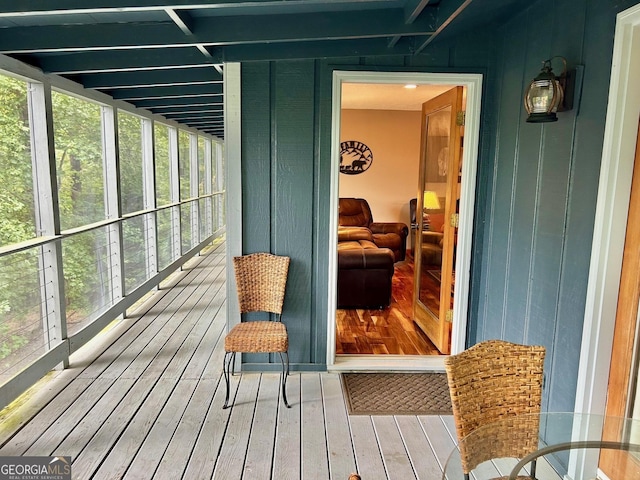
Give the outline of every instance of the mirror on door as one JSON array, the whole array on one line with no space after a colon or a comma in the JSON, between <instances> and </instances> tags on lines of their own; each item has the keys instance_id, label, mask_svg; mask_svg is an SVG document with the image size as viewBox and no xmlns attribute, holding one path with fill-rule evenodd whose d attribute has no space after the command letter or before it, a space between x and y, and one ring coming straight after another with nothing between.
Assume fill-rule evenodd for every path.
<instances>
[{"instance_id":1,"label":"mirror on door","mask_svg":"<svg viewBox=\"0 0 640 480\"><path fill-rule=\"evenodd\" d=\"M463 87L455 87L422 105L422 139L420 176L418 187L416 245L414 303L414 320L442 353L448 354L450 350L451 327L455 278L455 256L457 240L457 224L461 177L460 162L462 151L462 137Z\"/></svg>"}]
</instances>

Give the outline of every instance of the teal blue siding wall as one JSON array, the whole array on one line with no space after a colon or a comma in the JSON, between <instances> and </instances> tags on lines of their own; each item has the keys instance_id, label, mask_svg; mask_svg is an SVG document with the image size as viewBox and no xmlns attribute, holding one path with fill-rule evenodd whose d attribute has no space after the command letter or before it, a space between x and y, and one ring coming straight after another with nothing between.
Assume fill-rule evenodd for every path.
<instances>
[{"instance_id":1,"label":"teal blue siding wall","mask_svg":"<svg viewBox=\"0 0 640 480\"><path fill-rule=\"evenodd\" d=\"M289 330L291 369L326 369L327 313L328 283L327 274L330 212L332 91L332 72L336 70L452 71L451 58L454 47L445 47L428 56L404 58L400 57L262 62L245 63L242 67L242 126L243 252L269 251L290 256L292 260L283 318ZM244 360L244 369L273 369L265 355L247 355ZM480 65L487 64L490 49L484 48ZM484 72L476 67L470 70Z\"/></svg>"},{"instance_id":2,"label":"teal blue siding wall","mask_svg":"<svg viewBox=\"0 0 640 480\"><path fill-rule=\"evenodd\" d=\"M481 161L481 177L488 190L478 197L469 344L490 338L501 338L516 342L545 345L547 349L544 402L549 410L564 411L573 410L580 353L590 254L602 148L616 13L637 2L595 2L583 0L539 0L496 30L497 77L488 86L496 92L496 103L488 108L496 113L492 125L492 154ZM559 122L547 124L527 124L521 96L528 83L539 71L542 61L555 55L565 56L570 66L585 65L580 104L570 112L559 113ZM562 68L561 62L554 62L554 71Z\"/></svg>"},{"instance_id":3,"label":"teal blue siding wall","mask_svg":"<svg viewBox=\"0 0 640 480\"><path fill-rule=\"evenodd\" d=\"M242 121L243 252L266 251L291 257L291 261L283 319L287 325L291 345L290 358L292 365L299 369L313 369L315 364L325 362L318 359L317 339L326 337L326 321L320 326L312 306L313 299L312 290L314 259L313 239L315 218L314 194L316 122L314 118L315 96L313 88L300 88L299 85L312 86L315 82L315 61L269 63L263 62L244 65L242 73L243 110ZM267 356L247 355L245 359L247 369L263 367ZM327 341L321 341L323 348Z\"/></svg>"},{"instance_id":4,"label":"teal blue siding wall","mask_svg":"<svg viewBox=\"0 0 640 480\"><path fill-rule=\"evenodd\" d=\"M328 288L326 275L329 214L331 118L331 74L335 68L386 71L451 71L484 73L484 83L473 250L468 344L491 338L544 345L548 348L544 406L552 410L573 410L575 394L610 71L615 15L638 1L538 0L499 26L440 43L436 42L419 56L244 63L242 70L242 123L243 252L267 250L292 256L291 278L284 317L291 334L292 366L298 369L325 368ZM542 61L554 55L563 55L571 65L585 65L579 109L560 114L558 123L543 125L527 124L521 98L527 84L539 71ZM265 358L247 358L249 368L268 368Z\"/></svg>"}]
</instances>

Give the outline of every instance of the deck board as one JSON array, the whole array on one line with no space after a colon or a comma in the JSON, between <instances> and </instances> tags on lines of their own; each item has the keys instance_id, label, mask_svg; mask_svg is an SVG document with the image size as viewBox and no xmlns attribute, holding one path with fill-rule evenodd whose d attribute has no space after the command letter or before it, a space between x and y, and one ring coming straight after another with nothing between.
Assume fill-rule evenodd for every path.
<instances>
[{"instance_id":1,"label":"deck board","mask_svg":"<svg viewBox=\"0 0 640 480\"><path fill-rule=\"evenodd\" d=\"M238 479L242 477L249 439L251 432L251 428L258 391L260 375L242 375L239 384L233 408L216 465L214 473L216 479L225 480Z\"/></svg>"},{"instance_id":2,"label":"deck board","mask_svg":"<svg viewBox=\"0 0 640 480\"><path fill-rule=\"evenodd\" d=\"M407 451L395 419L393 416L378 416L373 418L373 423L376 430L381 452L387 473L389 478L393 480L417 479L412 466L407 460Z\"/></svg>"},{"instance_id":3,"label":"deck board","mask_svg":"<svg viewBox=\"0 0 640 480\"><path fill-rule=\"evenodd\" d=\"M288 380L287 385L288 400L292 408L286 408L282 401L279 402L276 437L274 456L273 478L285 480L296 480L300 479L301 453L300 451L301 437L300 433L301 427L301 411L300 406L302 401L300 395L301 391L300 386L300 375L295 375Z\"/></svg>"},{"instance_id":4,"label":"deck board","mask_svg":"<svg viewBox=\"0 0 640 480\"><path fill-rule=\"evenodd\" d=\"M232 409L223 410L222 407L224 403L224 388L220 379L218 379L214 395L208 410L203 410L201 415L205 414L205 420L199 432L194 449L185 468L184 479L203 479L212 477L218 454L226 433L226 426L229 420ZM235 395L235 390L237 383L233 387L232 395ZM194 416L198 414L195 411ZM189 407L193 407L190 403Z\"/></svg>"},{"instance_id":5,"label":"deck board","mask_svg":"<svg viewBox=\"0 0 640 480\"><path fill-rule=\"evenodd\" d=\"M366 416L351 416L349 419L356 460L360 474L365 478L373 480L386 479L387 477L386 472L374 426L372 421L372 417Z\"/></svg>"},{"instance_id":6,"label":"deck board","mask_svg":"<svg viewBox=\"0 0 640 480\"><path fill-rule=\"evenodd\" d=\"M398 416L396 419L401 434L406 447L408 456L413 467L416 476L418 480L425 480L438 479L442 474L435 455L428 441L427 436L420 423L417 417L411 416Z\"/></svg>"},{"instance_id":7,"label":"deck board","mask_svg":"<svg viewBox=\"0 0 640 480\"><path fill-rule=\"evenodd\" d=\"M246 373L232 377L233 408L222 410L225 386L222 380L223 334L226 323L226 278L224 248L224 243L190 261L179 275L171 279L123 319L114 322L100 336L72 355L69 369L53 372L17 405L1 412L0 455L72 455L74 479L156 479L345 480L351 472L359 471L366 480L401 478L436 479L441 475L443 462L454 445L451 417L388 417L348 416L339 375L325 372L291 373L286 386L291 409L285 408L280 398L278 373Z\"/></svg>"},{"instance_id":8,"label":"deck board","mask_svg":"<svg viewBox=\"0 0 640 480\"><path fill-rule=\"evenodd\" d=\"M255 406L255 416L250 427L252 433L250 437L243 472L243 477L259 479L271 479L272 469L271 460L272 452L275 447L275 440L279 401L278 397L280 378L278 374L264 374L261 379L258 400Z\"/></svg>"},{"instance_id":9,"label":"deck board","mask_svg":"<svg viewBox=\"0 0 640 480\"><path fill-rule=\"evenodd\" d=\"M303 400L300 405L301 411L301 433L302 437L301 446L301 480L326 480L329 476L327 445L326 441L321 378L318 374L304 372L301 376L301 396Z\"/></svg>"},{"instance_id":10,"label":"deck board","mask_svg":"<svg viewBox=\"0 0 640 480\"><path fill-rule=\"evenodd\" d=\"M339 379L337 375L327 373L322 375L322 380L325 409L325 417L330 479L341 479L348 478L349 474L356 471L356 466L348 417Z\"/></svg>"}]
</instances>

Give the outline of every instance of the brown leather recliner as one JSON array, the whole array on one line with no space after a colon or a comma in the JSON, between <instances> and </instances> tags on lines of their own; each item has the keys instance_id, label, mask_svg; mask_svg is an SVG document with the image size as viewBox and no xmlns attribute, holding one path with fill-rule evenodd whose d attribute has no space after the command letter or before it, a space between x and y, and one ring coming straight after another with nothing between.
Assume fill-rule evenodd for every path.
<instances>
[{"instance_id":1,"label":"brown leather recliner","mask_svg":"<svg viewBox=\"0 0 640 480\"><path fill-rule=\"evenodd\" d=\"M409 230L406 224L399 222L374 222L369 204L365 199L359 198L339 198L339 225L341 230L347 230L347 227L355 227L366 228L370 230L375 245L381 248L389 248L393 253L396 262L404 260L406 252L406 241Z\"/></svg>"},{"instance_id":2,"label":"brown leather recliner","mask_svg":"<svg viewBox=\"0 0 640 480\"><path fill-rule=\"evenodd\" d=\"M337 308L356 308L375 309L388 307L391 301L392 291L392 281L394 273L394 256L392 251L386 248L379 248L372 242L364 239L339 242L338 249Z\"/></svg>"}]
</instances>

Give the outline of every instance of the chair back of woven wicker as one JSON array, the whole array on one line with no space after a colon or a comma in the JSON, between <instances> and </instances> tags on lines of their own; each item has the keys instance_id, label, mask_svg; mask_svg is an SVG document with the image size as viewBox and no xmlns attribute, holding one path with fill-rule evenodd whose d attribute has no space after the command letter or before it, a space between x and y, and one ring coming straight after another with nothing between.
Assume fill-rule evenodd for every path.
<instances>
[{"instance_id":1,"label":"chair back of woven wicker","mask_svg":"<svg viewBox=\"0 0 640 480\"><path fill-rule=\"evenodd\" d=\"M240 313L245 313L254 311L275 313L279 316L282 312L290 258L261 252L240 256L233 258Z\"/></svg>"},{"instance_id":2,"label":"chair back of woven wicker","mask_svg":"<svg viewBox=\"0 0 640 480\"><path fill-rule=\"evenodd\" d=\"M541 405L545 348L541 346L526 346L498 340L488 340L480 343L458 354L444 358L464 474L468 473L483 462L495 458L512 457L521 458L538 449L539 427L539 416L525 414L539 414ZM485 425L482 435L472 441L462 441L469 433ZM509 416L508 426L502 425L493 429L490 425Z\"/></svg>"}]
</instances>

